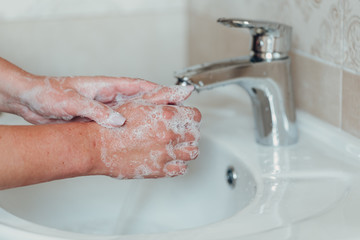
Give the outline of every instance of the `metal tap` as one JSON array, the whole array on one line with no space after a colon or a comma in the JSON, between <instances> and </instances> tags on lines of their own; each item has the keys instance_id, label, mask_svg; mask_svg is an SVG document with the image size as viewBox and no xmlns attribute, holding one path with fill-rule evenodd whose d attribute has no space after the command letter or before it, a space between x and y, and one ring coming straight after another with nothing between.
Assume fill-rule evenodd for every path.
<instances>
[{"instance_id":1,"label":"metal tap","mask_svg":"<svg viewBox=\"0 0 360 240\"><path fill-rule=\"evenodd\" d=\"M293 97L292 82L290 70L290 59L289 54L291 42L291 36L292 28L286 25L277 23L260 21L255 21L240 19L235 19L219 18L218 22L230 27L245 28L249 29L252 36L252 53L248 56L244 56L232 59L227 59L215 62L202 64L187 68L179 72L175 73L178 85L194 85L195 89L199 92L231 84L239 85L246 90L252 101L254 117L256 128L256 141L260 144L270 146L282 146L297 143L298 135Z\"/></svg>"}]
</instances>

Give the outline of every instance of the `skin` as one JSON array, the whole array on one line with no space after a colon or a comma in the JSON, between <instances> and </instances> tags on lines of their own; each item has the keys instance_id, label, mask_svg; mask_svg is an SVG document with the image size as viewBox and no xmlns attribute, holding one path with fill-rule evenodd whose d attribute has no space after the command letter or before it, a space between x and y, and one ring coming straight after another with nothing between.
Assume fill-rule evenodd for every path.
<instances>
[{"instance_id":1,"label":"skin","mask_svg":"<svg viewBox=\"0 0 360 240\"><path fill-rule=\"evenodd\" d=\"M141 124L144 117L152 112L155 106L146 105L144 109L142 105L132 106L132 102L120 106L117 110L131 120L124 125L122 133L113 135L118 129L105 128L93 122L85 123L78 122L62 124L23 126L0 126L0 150L1 154L0 161L0 189L4 189L60 179L88 175L105 175L113 177L118 177L120 173L124 178L135 178L139 177L135 170L141 164L149 164L145 161L153 149L161 151L161 156L157 159L158 167L151 164L149 166L154 171L142 177L151 178L182 175L187 167L185 162L196 158L197 154L192 156L188 153L193 151L198 152L197 144L175 150L176 159L181 159L185 164L171 163L175 159L167 153L166 147L171 141L175 144L198 141L195 137L196 133L189 131L183 138L162 126L155 129L148 129L139 143L135 144L129 140L133 135L134 130ZM161 106L164 111L164 118L171 120L181 106ZM109 156L116 156L111 167L107 166L101 156L104 148L109 152ZM194 112L194 118L197 123L201 120L201 114L197 109L191 108ZM124 146L120 148L114 148L112 143L123 139ZM157 138L154 132L164 131L163 137ZM103 142L100 140L103 135Z\"/></svg>"},{"instance_id":2,"label":"skin","mask_svg":"<svg viewBox=\"0 0 360 240\"><path fill-rule=\"evenodd\" d=\"M66 178L90 175L103 175L120 178L153 178L182 175L186 172L187 161L195 159L198 154L199 126L201 115L198 109L176 105L190 96L192 88L165 87L143 80L124 78L90 77L79 77L55 78L33 75L0 58L0 110L20 115L30 122L41 125L25 126L0 126L0 189L5 189ZM115 113L125 121L106 120ZM117 98L119 94L123 97L120 103ZM88 108L92 111L83 111Z\"/></svg>"},{"instance_id":3,"label":"skin","mask_svg":"<svg viewBox=\"0 0 360 240\"><path fill-rule=\"evenodd\" d=\"M0 58L0 111L16 114L22 117L29 122L34 124L61 123L72 121L85 121L92 120L105 127L118 127L123 125L126 119L120 114L109 107L113 102L117 95L132 96L139 94L147 93L162 87L165 92L169 92L171 89L145 80L122 77L112 77L100 76L90 77L86 76L82 77L51 77L34 75L23 70L4 59Z\"/></svg>"},{"instance_id":4,"label":"skin","mask_svg":"<svg viewBox=\"0 0 360 240\"><path fill-rule=\"evenodd\" d=\"M121 105L118 109L128 120L122 128L116 129L100 129L100 135L98 134L92 138L97 139L96 145L104 148L102 153L106 152L106 158L102 161L108 164L106 175L122 178L153 178L182 175L186 172L187 165L186 161L195 159L198 155L199 151L198 147L199 135L199 123L201 119L201 114L196 108L175 106L140 104L132 102ZM152 118L153 115L160 111L158 118ZM141 131L140 136L135 132L140 129ZM168 127L176 124L175 128ZM180 121L180 126L176 126ZM184 115L184 111L188 113ZM151 122L146 125L149 120Z\"/></svg>"}]
</instances>

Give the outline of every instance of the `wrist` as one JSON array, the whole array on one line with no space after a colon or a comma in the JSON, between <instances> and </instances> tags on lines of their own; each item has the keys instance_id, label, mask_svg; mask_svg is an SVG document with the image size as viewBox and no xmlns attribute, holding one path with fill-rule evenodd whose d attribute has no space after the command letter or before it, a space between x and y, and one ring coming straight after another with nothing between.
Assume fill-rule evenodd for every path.
<instances>
[{"instance_id":1,"label":"wrist","mask_svg":"<svg viewBox=\"0 0 360 240\"><path fill-rule=\"evenodd\" d=\"M67 162L68 166L65 170L64 176L69 177L83 176L94 175L104 175L103 169L100 163L101 159L100 149L98 141L98 128L97 124L93 123L84 123L76 122L78 123L73 123L49 125L42 125L45 126L51 126L51 130L55 133L62 132L62 137L61 138L64 144L65 148L63 148L64 152L63 161Z\"/></svg>"},{"instance_id":2,"label":"wrist","mask_svg":"<svg viewBox=\"0 0 360 240\"><path fill-rule=\"evenodd\" d=\"M102 160L102 145L101 133L100 133L103 127L102 127L94 122L92 122L90 123L82 124L87 127L86 128L86 132L87 146L90 148L87 150L88 166L88 171L86 175L108 175L108 168L107 168Z\"/></svg>"},{"instance_id":3,"label":"wrist","mask_svg":"<svg viewBox=\"0 0 360 240\"><path fill-rule=\"evenodd\" d=\"M2 111L11 113L15 113L15 109L14 109L16 105L20 104L19 96L29 89L31 88L31 82L38 78L38 77L26 72L25 71L10 63L5 60L0 58L0 111Z\"/></svg>"}]
</instances>

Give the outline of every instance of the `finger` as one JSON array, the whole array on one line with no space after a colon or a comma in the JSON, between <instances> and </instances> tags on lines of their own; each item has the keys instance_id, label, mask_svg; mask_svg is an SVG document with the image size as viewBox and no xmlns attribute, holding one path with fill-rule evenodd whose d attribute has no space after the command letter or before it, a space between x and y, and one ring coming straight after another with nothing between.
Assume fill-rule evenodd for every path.
<instances>
[{"instance_id":1,"label":"finger","mask_svg":"<svg viewBox=\"0 0 360 240\"><path fill-rule=\"evenodd\" d=\"M178 144L181 143L190 142L197 143L200 139L200 130L196 129L192 129L180 134L176 134L174 138L175 139L174 143Z\"/></svg>"},{"instance_id":2,"label":"finger","mask_svg":"<svg viewBox=\"0 0 360 240\"><path fill-rule=\"evenodd\" d=\"M20 115L27 121L32 124L38 125L41 124L56 124L72 122L87 122L91 121L90 119L82 117L70 117L72 116L58 117L52 116L52 118L43 116L26 108L26 111L25 109L20 113L18 114Z\"/></svg>"},{"instance_id":3,"label":"finger","mask_svg":"<svg viewBox=\"0 0 360 240\"><path fill-rule=\"evenodd\" d=\"M196 146L191 146L191 143L189 142L185 143L181 143L175 146L174 152L176 156L176 159L187 161L196 159L199 154L199 148Z\"/></svg>"},{"instance_id":4,"label":"finger","mask_svg":"<svg viewBox=\"0 0 360 240\"><path fill-rule=\"evenodd\" d=\"M126 119L119 113L115 111L106 105L96 101L79 96L77 103L73 105L70 109L68 109L67 113L73 115L71 116L76 116L85 117L95 121L100 125L109 128L122 126L125 122Z\"/></svg>"},{"instance_id":5,"label":"finger","mask_svg":"<svg viewBox=\"0 0 360 240\"><path fill-rule=\"evenodd\" d=\"M172 137L173 140L176 144L184 142L198 142L200 138L200 131L197 125L191 124L191 126L187 125L177 124L176 126L172 126L171 129L174 135Z\"/></svg>"},{"instance_id":6,"label":"finger","mask_svg":"<svg viewBox=\"0 0 360 240\"><path fill-rule=\"evenodd\" d=\"M193 118L196 122L200 123L202 118L202 115L200 111L198 110L200 109L194 108L191 109L194 111L194 115Z\"/></svg>"},{"instance_id":7,"label":"finger","mask_svg":"<svg viewBox=\"0 0 360 240\"><path fill-rule=\"evenodd\" d=\"M28 122L35 125L46 124L50 123L52 121L49 119L45 119L47 118L42 117L39 115L35 116L37 115L27 115L22 117Z\"/></svg>"},{"instance_id":8,"label":"finger","mask_svg":"<svg viewBox=\"0 0 360 240\"><path fill-rule=\"evenodd\" d=\"M139 93L148 92L160 87L160 85L152 82L140 79L135 78L117 77L113 77L97 76L95 77L82 77L68 78L69 84L81 94L89 98L94 99L98 101L105 102L110 102L115 99L118 94L129 96L135 95Z\"/></svg>"},{"instance_id":9,"label":"finger","mask_svg":"<svg viewBox=\"0 0 360 240\"><path fill-rule=\"evenodd\" d=\"M165 105L161 107L163 112L162 117L167 120L170 120L174 118L174 116L178 114L178 108L177 110L175 106L171 106Z\"/></svg>"},{"instance_id":10,"label":"finger","mask_svg":"<svg viewBox=\"0 0 360 240\"><path fill-rule=\"evenodd\" d=\"M170 162L169 162L165 165L163 170L166 176L171 177L179 176L180 175L184 175L187 171L187 163L183 161L179 160L175 160Z\"/></svg>"},{"instance_id":11,"label":"finger","mask_svg":"<svg viewBox=\"0 0 360 240\"><path fill-rule=\"evenodd\" d=\"M154 90L148 93L144 93L143 99L150 103L157 104L167 105L168 104L180 104L190 96L194 89L194 87L192 86L172 86L170 87L162 87Z\"/></svg>"},{"instance_id":12,"label":"finger","mask_svg":"<svg viewBox=\"0 0 360 240\"><path fill-rule=\"evenodd\" d=\"M177 110L177 114L185 120L186 118L192 120L193 120L197 123L199 123L201 121L202 115L201 117L201 113L197 108L191 107L179 106L175 106Z\"/></svg>"},{"instance_id":13,"label":"finger","mask_svg":"<svg viewBox=\"0 0 360 240\"><path fill-rule=\"evenodd\" d=\"M41 115L36 116L35 115L31 116L28 116L24 117L25 120L32 124L38 125L47 124L57 124L70 122L68 120L56 119L45 118L40 116Z\"/></svg>"},{"instance_id":14,"label":"finger","mask_svg":"<svg viewBox=\"0 0 360 240\"><path fill-rule=\"evenodd\" d=\"M21 116L27 121L32 124L38 125L41 124L48 124L53 122L55 120L47 118L46 118L41 115L37 114L37 113L32 111L26 107L22 107L24 108L19 109L17 113L17 114Z\"/></svg>"}]
</instances>

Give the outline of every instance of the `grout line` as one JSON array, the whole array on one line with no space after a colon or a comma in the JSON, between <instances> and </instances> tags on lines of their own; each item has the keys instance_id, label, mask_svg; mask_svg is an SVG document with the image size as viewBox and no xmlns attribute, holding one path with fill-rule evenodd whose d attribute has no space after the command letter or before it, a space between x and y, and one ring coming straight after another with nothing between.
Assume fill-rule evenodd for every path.
<instances>
[{"instance_id":1,"label":"grout line","mask_svg":"<svg viewBox=\"0 0 360 240\"><path fill-rule=\"evenodd\" d=\"M340 75L340 91L339 96L340 100L339 113L339 128L343 130L342 125L343 117L342 119L343 111L342 113L343 109L342 110L343 106L343 70L341 70Z\"/></svg>"},{"instance_id":2,"label":"grout line","mask_svg":"<svg viewBox=\"0 0 360 240\"><path fill-rule=\"evenodd\" d=\"M357 71L353 69L349 68L348 68L344 66L342 69L347 72L351 73L355 75L360 75L360 72Z\"/></svg>"},{"instance_id":3,"label":"grout line","mask_svg":"<svg viewBox=\"0 0 360 240\"><path fill-rule=\"evenodd\" d=\"M345 11L345 5L344 1L342 1L341 8L341 31L340 35L341 39L341 62L340 81L340 88L339 99L340 103L339 110L339 126L341 130L343 130L342 126L343 126L343 83L344 60L345 54L345 43L344 45L345 39L344 31Z\"/></svg>"},{"instance_id":4,"label":"grout line","mask_svg":"<svg viewBox=\"0 0 360 240\"><path fill-rule=\"evenodd\" d=\"M305 52L298 49L293 48L292 51L293 52L299 55L319 62L333 67L341 68L342 66L338 64L331 62L325 60L321 58L310 54Z\"/></svg>"}]
</instances>

